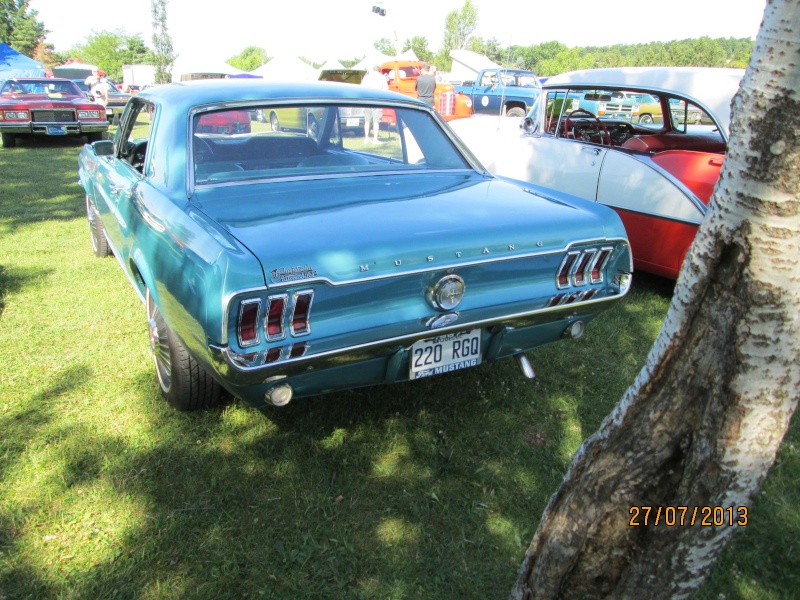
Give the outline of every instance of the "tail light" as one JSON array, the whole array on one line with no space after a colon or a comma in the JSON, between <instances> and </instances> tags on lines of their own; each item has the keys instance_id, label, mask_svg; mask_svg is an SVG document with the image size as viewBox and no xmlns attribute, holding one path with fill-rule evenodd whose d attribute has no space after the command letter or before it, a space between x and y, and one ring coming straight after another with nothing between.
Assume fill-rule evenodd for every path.
<instances>
[{"instance_id":1,"label":"tail light","mask_svg":"<svg viewBox=\"0 0 800 600\"><path fill-rule=\"evenodd\" d=\"M304 342L299 342L292 345L289 352L289 358L297 358L301 357L305 354L307 350L309 345Z\"/></svg>"},{"instance_id":2,"label":"tail light","mask_svg":"<svg viewBox=\"0 0 800 600\"><path fill-rule=\"evenodd\" d=\"M437 111L442 115L453 115L455 112L455 93L451 91L440 93L438 98Z\"/></svg>"},{"instance_id":3,"label":"tail light","mask_svg":"<svg viewBox=\"0 0 800 600\"><path fill-rule=\"evenodd\" d=\"M589 284L595 285L604 282L604 271L613 252L614 247L603 247L599 248L587 248L581 251L569 251L561 262L556 274L556 287L560 290L565 290L573 286L577 287ZM549 299L545 307L552 307L586 301L595 297L601 290L597 288L592 288L579 291L557 293Z\"/></svg>"},{"instance_id":4,"label":"tail light","mask_svg":"<svg viewBox=\"0 0 800 600\"><path fill-rule=\"evenodd\" d=\"M563 289L569 287L571 270L575 262L580 255L580 252L574 251L575 252L570 252L565 256L557 273L556 283L557 289Z\"/></svg>"},{"instance_id":5,"label":"tail light","mask_svg":"<svg viewBox=\"0 0 800 600\"><path fill-rule=\"evenodd\" d=\"M251 300L242 303L240 307L238 331L238 336L240 347L246 347L251 346L259 343L259 317L261 310L261 300Z\"/></svg>"},{"instance_id":6,"label":"tail light","mask_svg":"<svg viewBox=\"0 0 800 600\"><path fill-rule=\"evenodd\" d=\"M289 306L290 296L284 293L267 296L266 303L262 297L244 300L239 304L237 330L238 341L241 348L254 346L260 343L262 329L266 335L266 342L275 342L287 338L287 328L293 338L311 334L310 319L310 312L314 295L314 290L301 290L291 294L291 311ZM263 351L248 355L239 354L240 362L249 365L255 361L267 364L305 356L310 346L308 342L295 342L290 345L270 347Z\"/></svg>"},{"instance_id":7,"label":"tail light","mask_svg":"<svg viewBox=\"0 0 800 600\"><path fill-rule=\"evenodd\" d=\"M265 353L264 362L268 364L278 361L281 357L282 349L280 346L271 348Z\"/></svg>"},{"instance_id":8,"label":"tail light","mask_svg":"<svg viewBox=\"0 0 800 600\"><path fill-rule=\"evenodd\" d=\"M604 247L606 248L601 248L590 270L590 283L593 284L601 283L603 280L603 272L612 253L612 248Z\"/></svg>"},{"instance_id":9,"label":"tail light","mask_svg":"<svg viewBox=\"0 0 800 600\"><path fill-rule=\"evenodd\" d=\"M281 294L282 295L270 296L268 299L268 306L266 322L267 339L271 341L283 339L285 335L284 317L287 299L287 295Z\"/></svg>"},{"instance_id":10,"label":"tail light","mask_svg":"<svg viewBox=\"0 0 800 600\"><path fill-rule=\"evenodd\" d=\"M579 286L587 284L587 276L594 257L596 253L596 249L588 249L583 252L574 269L573 280L574 285Z\"/></svg>"},{"instance_id":11,"label":"tail light","mask_svg":"<svg viewBox=\"0 0 800 600\"><path fill-rule=\"evenodd\" d=\"M310 331L310 310L313 298L313 290L307 290L296 292L293 297L293 310L291 318L291 332L293 336L309 335Z\"/></svg>"}]
</instances>

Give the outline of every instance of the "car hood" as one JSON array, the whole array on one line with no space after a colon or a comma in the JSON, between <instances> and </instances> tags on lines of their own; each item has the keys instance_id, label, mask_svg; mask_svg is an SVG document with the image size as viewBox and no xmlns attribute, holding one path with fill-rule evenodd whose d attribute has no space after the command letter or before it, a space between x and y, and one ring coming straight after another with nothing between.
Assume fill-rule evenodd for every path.
<instances>
[{"instance_id":1,"label":"car hood","mask_svg":"<svg viewBox=\"0 0 800 600\"><path fill-rule=\"evenodd\" d=\"M534 185L523 186L476 174L407 174L279 182L197 189L193 204L248 248L262 263L267 284L316 277L341 282L458 265L563 250L572 241L626 237L618 217L608 208L567 196L552 197Z\"/></svg>"}]
</instances>

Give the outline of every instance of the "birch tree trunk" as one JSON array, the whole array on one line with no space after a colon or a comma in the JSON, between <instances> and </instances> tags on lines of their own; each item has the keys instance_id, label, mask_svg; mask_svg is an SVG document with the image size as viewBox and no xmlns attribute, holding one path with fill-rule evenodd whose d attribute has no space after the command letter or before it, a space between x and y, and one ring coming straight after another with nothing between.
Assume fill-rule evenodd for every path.
<instances>
[{"instance_id":1,"label":"birch tree trunk","mask_svg":"<svg viewBox=\"0 0 800 600\"><path fill-rule=\"evenodd\" d=\"M800 370L800 0L769 0L751 61L735 100L729 152L709 210L683 267L666 320L640 375L599 429L578 451L559 490L551 498L525 557L510 598L686 598L698 590L724 546L730 541L774 459L798 403ZM644 526L645 510L631 512L631 507L653 507ZM654 524L661 506L660 524Z\"/></svg>"}]
</instances>

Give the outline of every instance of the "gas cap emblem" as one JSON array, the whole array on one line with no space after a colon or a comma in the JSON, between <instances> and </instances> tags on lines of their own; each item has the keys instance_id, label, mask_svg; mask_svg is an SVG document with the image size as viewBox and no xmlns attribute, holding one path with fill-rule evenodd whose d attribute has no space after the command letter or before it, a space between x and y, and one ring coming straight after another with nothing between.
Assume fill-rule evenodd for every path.
<instances>
[{"instance_id":1,"label":"gas cap emblem","mask_svg":"<svg viewBox=\"0 0 800 600\"><path fill-rule=\"evenodd\" d=\"M426 298L433 308L443 311L450 311L459 305L463 298L465 291L465 284L462 278L453 274L442 277L434 285L430 286L426 292Z\"/></svg>"}]
</instances>

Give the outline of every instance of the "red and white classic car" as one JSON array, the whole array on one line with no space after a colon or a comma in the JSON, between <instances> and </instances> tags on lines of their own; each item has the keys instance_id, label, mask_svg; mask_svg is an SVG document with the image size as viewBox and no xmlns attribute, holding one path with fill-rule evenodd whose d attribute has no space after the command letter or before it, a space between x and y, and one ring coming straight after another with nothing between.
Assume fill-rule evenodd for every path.
<instances>
[{"instance_id":1,"label":"red and white classic car","mask_svg":"<svg viewBox=\"0 0 800 600\"><path fill-rule=\"evenodd\" d=\"M610 206L621 216L629 236L635 268L675 280L704 215L726 155L731 102L745 71L737 69L679 68L640 68L588 69L548 78L537 101L524 119L476 116L449 124L488 169L496 174L541 185Z\"/></svg>"},{"instance_id":2,"label":"red and white classic car","mask_svg":"<svg viewBox=\"0 0 800 600\"><path fill-rule=\"evenodd\" d=\"M18 137L46 136L85 136L90 143L102 139L109 126L103 106L89 100L73 82L67 79L53 78L15 78L6 80L0 88L0 131L3 147L10 148L15 146Z\"/></svg>"}]
</instances>

